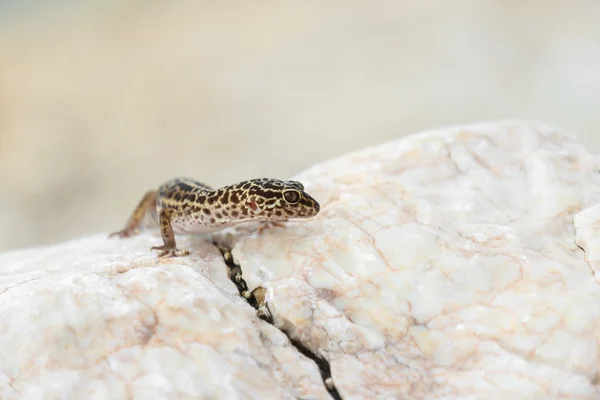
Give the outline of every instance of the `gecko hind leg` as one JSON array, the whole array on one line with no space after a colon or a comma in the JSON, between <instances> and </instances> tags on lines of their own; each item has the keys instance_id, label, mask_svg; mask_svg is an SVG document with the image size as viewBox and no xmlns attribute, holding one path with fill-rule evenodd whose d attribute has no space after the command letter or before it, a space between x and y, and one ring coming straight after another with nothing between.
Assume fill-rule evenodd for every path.
<instances>
[{"instance_id":1,"label":"gecko hind leg","mask_svg":"<svg viewBox=\"0 0 600 400\"><path fill-rule=\"evenodd\" d=\"M173 211L169 209L162 209L159 214L159 220L162 238L164 244L161 246L153 246L150 250L160 250L161 252L158 256L159 258L185 256L191 253L187 250L178 250L176 247L176 243L174 234L171 223L171 219Z\"/></svg>"},{"instance_id":2,"label":"gecko hind leg","mask_svg":"<svg viewBox=\"0 0 600 400\"><path fill-rule=\"evenodd\" d=\"M124 229L110 234L108 238L116 236L122 238L132 236L138 233L140 225L148 211L153 211L156 209L157 197L157 190L148 190L140 201L131 215Z\"/></svg>"}]
</instances>

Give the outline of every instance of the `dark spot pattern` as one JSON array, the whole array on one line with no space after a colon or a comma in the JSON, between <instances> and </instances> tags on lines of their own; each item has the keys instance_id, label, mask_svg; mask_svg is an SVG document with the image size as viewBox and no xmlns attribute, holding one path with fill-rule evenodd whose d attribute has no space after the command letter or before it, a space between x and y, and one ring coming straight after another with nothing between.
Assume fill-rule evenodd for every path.
<instances>
[{"instance_id":1,"label":"dark spot pattern","mask_svg":"<svg viewBox=\"0 0 600 400\"><path fill-rule=\"evenodd\" d=\"M304 187L300 182L261 178L249 180L215 190L199 182L186 178L176 178L161 185L158 190L157 203L159 210L172 210L172 215L178 215L172 222L178 224L184 223L214 225L224 220L242 221L260 218L267 220L271 219L278 220L315 216L319 211L319 203L304 191Z\"/></svg>"},{"instance_id":2,"label":"dark spot pattern","mask_svg":"<svg viewBox=\"0 0 600 400\"><path fill-rule=\"evenodd\" d=\"M176 188L184 192L190 192L194 190L194 187L189 184L185 182L179 182L178 184L177 182Z\"/></svg>"},{"instance_id":3,"label":"dark spot pattern","mask_svg":"<svg viewBox=\"0 0 600 400\"><path fill-rule=\"evenodd\" d=\"M229 193L226 191L225 190L219 200L221 204L226 205L228 204L229 200Z\"/></svg>"}]
</instances>

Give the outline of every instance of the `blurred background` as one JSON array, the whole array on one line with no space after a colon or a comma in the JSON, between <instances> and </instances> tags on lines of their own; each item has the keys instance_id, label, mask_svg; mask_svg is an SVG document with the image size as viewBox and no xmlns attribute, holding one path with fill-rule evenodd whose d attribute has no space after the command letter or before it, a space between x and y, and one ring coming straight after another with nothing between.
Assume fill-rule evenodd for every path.
<instances>
[{"instance_id":1,"label":"blurred background","mask_svg":"<svg viewBox=\"0 0 600 400\"><path fill-rule=\"evenodd\" d=\"M93 232L108 232L121 228L144 191L174 176L188 175L215 187L260 176L286 178L320 161L418 131L447 125L506 118L537 119L575 133L593 152L600 152L600 1L482 1L478 0L432 1L219 1L11 1L0 0L0 250L55 242Z\"/></svg>"}]
</instances>

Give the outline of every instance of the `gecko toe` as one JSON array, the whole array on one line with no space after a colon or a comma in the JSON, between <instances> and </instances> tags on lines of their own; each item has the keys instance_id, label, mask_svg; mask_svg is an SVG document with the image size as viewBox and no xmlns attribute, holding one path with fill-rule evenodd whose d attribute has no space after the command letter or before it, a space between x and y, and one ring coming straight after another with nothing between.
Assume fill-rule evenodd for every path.
<instances>
[{"instance_id":1,"label":"gecko toe","mask_svg":"<svg viewBox=\"0 0 600 400\"><path fill-rule=\"evenodd\" d=\"M135 232L131 230L124 229L116 232L114 232L108 235L108 238L118 237L119 238L124 238L132 236L136 233Z\"/></svg>"},{"instance_id":2,"label":"gecko toe","mask_svg":"<svg viewBox=\"0 0 600 400\"><path fill-rule=\"evenodd\" d=\"M273 221L264 221L257 229L257 233L260 234L265 231L267 230L271 230L274 228L285 228L286 226L283 222Z\"/></svg>"},{"instance_id":3,"label":"gecko toe","mask_svg":"<svg viewBox=\"0 0 600 400\"><path fill-rule=\"evenodd\" d=\"M167 248L163 245L164 246L155 246L151 247L151 250L158 250L162 251L158 254L158 258L167 258L185 256L189 255L191 253L187 250L180 250L176 248Z\"/></svg>"}]
</instances>

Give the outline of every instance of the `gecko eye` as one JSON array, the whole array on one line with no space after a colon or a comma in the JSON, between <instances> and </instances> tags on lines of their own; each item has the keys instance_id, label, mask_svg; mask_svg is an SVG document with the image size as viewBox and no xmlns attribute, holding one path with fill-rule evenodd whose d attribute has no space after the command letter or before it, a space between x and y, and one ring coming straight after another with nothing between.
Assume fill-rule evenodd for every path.
<instances>
[{"instance_id":1,"label":"gecko eye","mask_svg":"<svg viewBox=\"0 0 600 400\"><path fill-rule=\"evenodd\" d=\"M283 197L287 203L294 204L299 202L300 198L300 194L298 191L294 190L288 190L283 192Z\"/></svg>"}]
</instances>

